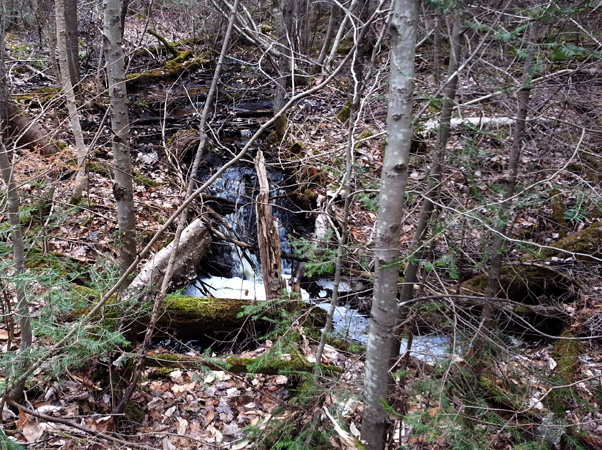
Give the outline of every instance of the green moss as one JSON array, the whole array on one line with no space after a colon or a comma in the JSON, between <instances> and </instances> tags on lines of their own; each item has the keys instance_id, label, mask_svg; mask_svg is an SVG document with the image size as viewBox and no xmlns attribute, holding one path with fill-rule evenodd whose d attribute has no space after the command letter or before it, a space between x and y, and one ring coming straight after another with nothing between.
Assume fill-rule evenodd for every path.
<instances>
[{"instance_id":1,"label":"green moss","mask_svg":"<svg viewBox=\"0 0 602 450\"><path fill-rule=\"evenodd\" d=\"M171 368L162 367L154 369L150 376L150 377L154 379L161 378L170 378L171 373L176 369Z\"/></svg>"},{"instance_id":2,"label":"green moss","mask_svg":"<svg viewBox=\"0 0 602 450\"><path fill-rule=\"evenodd\" d=\"M13 96L17 100L22 101L30 103L36 101L41 104L45 104L54 99L61 91L60 87L46 87L36 89L26 94L20 94Z\"/></svg>"},{"instance_id":3,"label":"green moss","mask_svg":"<svg viewBox=\"0 0 602 450\"><path fill-rule=\"evenodd\" d=\"M356 148L359 148L367 146L367 144L366 140L371 137L373 136L373 135L372 131L366 128L360 134L357 138L357 141Z\"/></svg>"},{"instance_id":4,"label":"green moss","mask_svg":"<svg viewBox=\"0 0 602 450\"><path fill-rule=\"evenodd\" d=\"M235 372L240 371L244 368L242 371L253 373L256 365L261 367L260 373L268 374L272 374L296 372L311 372L313 369L313 365L298 358L292 358L291 360L271 359L267 358L264 360L259 361L251 358L244 358L228 357L226 360L226 368Z\"/></svg>"},{"instance_id":5,"label":"green moss","mask_svg":"<svg viewBox=\"0 0 602 450\"><path fill-rule=\"evenodd\" d=\"M290 147L290 152L293 154L300 154L302 153L304 148L303 143L299 142L294 142Z\"/></svg>"},{"instance_id":6,"label":"green moss","mask_svg":"<svg viewBox=\"0 0 602 450\"><path fill-rule=\"evenodd\" d=\"M110 166L107 164L100 163L96 161L88 160L86 164L86 171L96 173L106 177L112 177L112 172Z\"/></svg>"},{"instance_id":7,"label":"green moss","mask_svg":"<svg viewBox=\"0 0 602 450\"><path fill-rule=\"evenodd\" d=\"M552 354L557 364L553 381L557 385L563 385L570 384L579 379L579 373L580 363L579 358L583 351L581 344L577 340L561 339L556 342L553 349ZM548 397L548 402L550 410L561 417L564 417L565 411L571 407L572 402L578 398L577 394L572 387L564 387L566 388L553 389ZM570 331L566 330L560 335L563 337L574 337Z\"/></svg>"},{"instance_id":8,"label":"green moss","mask_svg":"<svg viewBox=\"0 0 602 450\"><path fill-rule=\"evenodd\" d=\"M50 269L62 277L72 278L82 270L82 264L73 259L57 252L45 251L35 248L28 250L26 255L26 259L25 263L27 268L32 269Z\"/></svg>"},{"instance_id":9,"label":"green moss","mask_svg":"<svg viewBox=\"0 0 602 450\"><path fill-rule=\"evenodd\" d=\"M137 183L142 185L148 188L160 186L162 183L156 181L151 179L144 176L139 173L135 172L134 175L134 179Z\"/></svg>"},{"instance_id":10,"label":"green moss","mask_svg":"<svg viewBox=\"0 0 602 450\"><path fill-rule=\"evenodd\" d=\"M327 336L326 341L327 344L339 350L360 355L365 354L366 348L359 344L355 343L351 343L345 340L331 336ZM310 327L306 327L305 331L308 336L317 341L321 340L321 330L317 328Z\"/></svg>"},{"instance_id":11,"label":"green moss","mask_svg":"<svg viewBox=\"0 0 602 450\"><path fill-rule=\"evenodd\" d=\"M126 82L129 89L152 84L162 81L169 81L177 79L185 72L193 72L200 69L211 60L203 58L195 58L189 61L193 51L184 51L177 57L167 62L160 68L141 73L135 73L126 75Z\"/></svg>"},{"instance_id":12,"label":"green moss","mask_svg":"<svg viewBox=\"0 0 602 450\"><path fill-rule=\"evenodd\" d=\"M283 114L275 121L273 130L268 139L269 142L274 145L280 144L284 138L288 129L288 122L286 114Z\"/></svg>"},{"instance_id":13,"label":"green moss","mask_svg":"<svg viewBox=\"0 0 602 450\"><path fill-rule=\"evenodd\" d=\"M578 232L572 234L560 240L553 245L554 248L546 248L541 250L541 255L545 257L560 256L566 256L568 252L578 253L577 259L587 260L593 258L598 258L602 257L602 222L598 222L593 224L586 228ZM563 252L553 249L565 250Z\"/></svg>"},{"instance_id":14,"label":"green moss","mask_svg":"<svg viewBox=\"0 0 602 450\"><path fill-rule=\"evenodd\" d=\"M351 112L350 103L349 101L346 101L344 105L339 111L336 116L337 119L344 123L348 121L350 117Z\"/></svg>"},{"instance_id":15,"label":"green moss","mask_svg":"<svg viewBox=\"0 0 602 450\"><path fill-rule=\"evenodd\" d=\"M208 321L226 321L234 315L242 311L243 307L251 302L244 300L231 300L217 299L209 297L191 297L179 295L171 295L166 298L165 304L165 308L178 313L185 317L199 322Z\"/></svg>"},{"instance_id":16,"label":"green moss","mask_svg":"<svg viewBox=\"0 0 602 450\"><path fill-rule=\"evenodd\" d=\"M566 294L573 285L573 281L568 277L552 268L543 265L523 264L511 265L503 266L500 275L500 282L503 289L508 298L521 302L528 303L534 303L538 302L538 297L543 294L550 295L555 295ZM488 278L486 274L482 274L472 278L464 282L463 286L469 293L478 294L484 294L488 283Z\"/></svg>"},{"instance_id":17,"label":"green moss","mask_svg":"<svg viewBox=\"0 0 602 450\"><path fill-rule=\"evenodd\" d=\"M171 67L175 67L175 66L183 63L187 60L193 56L193 54L192 50L189 50L185 51L181 51L178 55L178 56L171 60L166 63L164 67L168 68Z\"/></svg>"},{"instance_id":18,"label":"green moss","mask_svg":"<svg viewBox=\"0 0 602 450\"><path fill-rule=\"evenodd\" d=\"M112 169L109 164L104 164L93 160L89 160L86 164L86 170L89 172L97 173L103 176L110 178L113 176ZM156 181L146 177L140 173L134 170L133 175L134 181L146 187L156 187L161 185L162 183Z\"/></svg>"}]
</instances>

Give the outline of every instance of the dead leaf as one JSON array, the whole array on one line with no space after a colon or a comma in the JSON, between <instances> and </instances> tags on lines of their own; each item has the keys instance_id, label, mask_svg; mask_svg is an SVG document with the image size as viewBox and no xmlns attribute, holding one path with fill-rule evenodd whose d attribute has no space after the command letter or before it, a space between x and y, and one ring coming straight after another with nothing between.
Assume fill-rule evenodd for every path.
<instances>
[{"instance_id":1,"label":"dead leaf","mask_svg":"<svg viewBox=\"0 0 602 450\"><path fill-rule=\"evenodd\" d=\"M29 421L29 415L23 411L19 409L19 419L15 422L17 429L21 430L25 424Z\"/></svg>"},{"instance_id":2,"label":"dead leaf","mask_svg":"<svg viewBox=\"0 0 602 450\"><path fill-rule=\"evenodd\" d=\"M179 435L185 435L188 427L188 422L186 419L182 418L178 418L177 433Z\"/></svg>"},{"instance_id":3,"label":"dead leaf","mask_svg":"<svg viewBox=\"0 0 602 450\"><path fill-rule=\"evenodd\" d=\"M165 438L164 438L162 442L162 446L163 450L178 450L176 446L175 445L171 443L170 439L167 437Z\"/></svg>"},{"instance_id":4,"label":"dead leaf","mask_svg":"<svg viewBox=\"0 0 602 450\"><path fill-rule=\"evenodd\" d=\"M169 408L164 412L164 416L169 417L171 417L175 411L177 407L175 405Z\"/></svg>"},{"instance_id":5,"label":"dead leaf","mask_svg":"<svg viewBox=\"0 0 602 450\"><path fill-rule=\"evenodd\" d=\"M42 427L36 422L31 421L27 421L23 426L22 430L22 434L28 443L32 443L38 440L42 435L44 431L43 427Z\"/></svg>"},{"instance_id":6,"label":"dead leaf","mask_svg":"<svg viewBox=\"0 0 602 450\"><path fill-rule=\"evenodd\" d=\"M175 394L186 392L193 391L197 383L193 381L193 382L186 384L178 385L174 385L171 387L171 391Z\"/></svg>"},{"instance_id":7,"label":"dead leaf","mask_svg":"<svg viewBox=\"0 0 602 450\"><path fill-rule=\"evenodd\" d=\"M115 424L114 420L112 416L108 416L97 419L86 419L85 423L87 427L94 431L97 431L101 433L113 431L115 430Z\"/></svg>"}]
</instances>

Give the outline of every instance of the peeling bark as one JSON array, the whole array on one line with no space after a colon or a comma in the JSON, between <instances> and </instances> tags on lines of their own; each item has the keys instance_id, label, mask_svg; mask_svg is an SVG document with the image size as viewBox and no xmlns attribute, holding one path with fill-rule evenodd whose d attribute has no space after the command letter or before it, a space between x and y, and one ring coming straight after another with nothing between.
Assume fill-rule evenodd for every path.
<instances>
[{"instance_id":1,"label":"peeling bark","mask_svg":"<svg viewBox=\"0 0 602 450\"><path fill-rule=\"evenodd\" d=\"M190 279L194 277L198 265L208 250L211 243L211 237L208 229L199 218L187 226L182 233L175 257L173 278L177 280ZM135 298L143 296L150 297L154 296L158 291L171 255L174 250L174 243L172 242L153 256L143 267L135 279L131 283L124 293L124 297Z\"/></svg>"},{"instance_id":2,"label":"peeling bark","mask_svg":"<svg viewBox=\"0 0 602 450\"><path fill-rule=\"evenodd\" d=\"M282 270L281 265L279 236L278 229L272 214L272 208L269 202L269 185L263 153L259 150L255 162L260 190L256 200L257 234L264 285L267 299L279 298L285 286L284 282L281 276Z\"/></svg>"}]
</instances>

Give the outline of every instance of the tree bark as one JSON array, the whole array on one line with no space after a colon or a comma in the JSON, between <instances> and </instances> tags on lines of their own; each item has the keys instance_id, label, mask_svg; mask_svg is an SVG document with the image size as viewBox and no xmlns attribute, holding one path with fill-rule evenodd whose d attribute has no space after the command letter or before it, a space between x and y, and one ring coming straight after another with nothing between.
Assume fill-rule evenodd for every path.
<instances>
[{"instance_id":1,"label":"tree bark","mask_svg":"<svg viewBox=\"0 0 602 450\"><path fill-rule=\"evenodd\" d=\"M20 336L21 336L19 352L22 356L22 360L18 361L15 368L21 368L23 372L27 364L27 353L32 344L32 333L29 307L24 280L18 278L25 272L25 248L19 214L20 201L14 177L13 168L3 137L4 128L7 122L9 101L8 96L8 90L6 85L5 54L4 44L0 48L0 171L7 190L7 213L11 229L11 235L14 270L13 274L17 301L16 312L20 322ZM24 379L12 386L8 395L13 400L18 400L22 398L26 380ZM5 35L5 6L4 1L0 0L0 42L4 43Z\"/></svg>"},{"instance_id":2,"label":"tree bark","mask_svg":"<svg viewBox=\"0 0 602 450\"><path fill-rule=\"evenodd\" d=\"M74 54L72 39L75 35L75 45L77 46L77 5L73 5L74 0L55 0L57 40L57 47L59 59L59 77L61 81L62 89L65 95L65 100L69 115L69 119L73 132L75 140L77 160L78 164L72 196L72 201L77 202L82 197L87 181L85 173L85 162L87 155L87 151L81 126L79 114L77 107L74 87L79 81L79 63L77 57L77 47ZM75 14L75 24L70 16ZM69 28L75 25L75 31Z\"/></svg>"},{"instance_id":3,"label":"tree bark","mask_svg":"<svg viewBox=\"0 0 602 450\"><path fill-rule=\"evenodd\" d=\"M351 12L355 10L358 0L351 0L351 2L348 10L343 10L343 18L333 42L330 52L328 56L324 62L324 66L328 68L332 63L336 57L336 53L344 34Z\"/></svg>"},{"instance_id":4,"label":"tree bark","mask_svg":"<svg viewBox=\"0 0 602 450\"><path fill-rule=\"evenodd\" d=\"M287 82L291 70L289 66L290 58L286 55L292 51L289 47L289 43L288 39L289 35L291 14L291 7L290 0L272 0L272 12L276 28L279 46L278 47L279 54L276 64L277 74L274 98L274 114L278 113L286 103L286 98Z\"/></svg>"},{"instance_id":5,"label":"tree bark","mask_svg":"<svg viewBox=\"0 0 602 450\"><path fill-rule=\"evenodd\" d=\"M433 156L432 166L428 176L430 176L424 201L422 205L410 252L410 258L404 270L404 281L400 294L400 302L403 303L413 298L414 286L417 281L418 271L424 251L425 240L434 210L434 202L439 194L439 188L447 144L451 129L451 118L455 104L455 100L459 78L457 71L459 70L462 51L462 37L466 29L464 11L461 4L455 16L450 45L451 49L447 83L445 87L442 101L441 114L439 121L439 130L436 150ZM401 340L397 338L391 351L391 357L393 361L398 358L401 344ZM397 323L403 323L405 318L402 310ZM398 336L400 330L396 330Z\"/></svg>"},{"instance_id":6,"label":"tree bark","mask_svg":"<svg viewBox=\"0 0 602 450\"><path fill-rule=\"evenodd\" d=\"M260 149L255 159L255 165L258 178L260 191L256 199L256 209L257 231L258 242L266 299L274 299L280 297L285 286L282 276L279 235L278 228L272 213L272 208L269 202L269 185L263 153Z\"/></svg>"},{"instance_id":7,"label":"tree bark","mask_svg":"<svg viewBox=\"0 0 602 450\"><path fill-rule=\"evenodd\" d=\"M65 38L64 42L66 46L69 78L72 86L77 91L80 80L78 28L78 19L77 0L54 0L58 2L63 2L65 31Z\"/></svg>"},{"instance_id":8,"label":"tree bark","mask_svg":"<svg viewBox=\"0 0 602 450\"><path fill-rule=\"evenodd\" d=\"M330 47L333 42L335 26L340 17L340 9L336 1L333 1L331 7L330 16L328 26L322 47L319 55L317 61L316 65L321 68L325 60Z\"/></svg>"},{"instance_id":9,"label":"tree bark","mask_svg":"<svg viewBox=\"0 0 602 450\"><path fill-rule=\"evenodd\" d=\"M381 176L374 254L375 268L374 292L367 348L364 393L364 409L361 436L365 448L369 450L380 450L384 448L387 414L382 403L387 401L389 380L389 353L392 343L397 314L397 286L399 274L399 244L404 195L408 176L408 157L413 134L412 119L414 65L419 2L415 0L395 0L392 5L390 65L390 84L387 123L388 135Z\"/></svg>"},{"instance_id":10,"label":"tree bark","mask_svg":"<svg viewBox=\"0 0 602 450\"><path fill-rule=\"evenodd\" d=\"M200 219L196 219L187 226L182 233L175 256L173 271L174 279L185 280L194 277L199 263L208 250L211 243L211 237L208 229ZM137 276L123 293L125 298L152 298L158 292L171 255L175 250L173 241L154 255L142 268Z\"/></svg>"},{"instance_id":11,"label":"tree bark","mask_svg":"<svg viewBox=\"0 0 602 450\"><path fill-rule=\"evenodd\" d=\"M134 260L136 256L135 225L135 216L130 148L130 130L127 93L125 82L125 60L122 46L121 17L120 0L104 0L104 21L103 26L105 58L107 65L107 78L109 86L111 124L113 135L112 145L114 164L114 183L113 190L117 205L119 236L119 263L122 273L126 271Z\"/></svg>"}]
</instances>

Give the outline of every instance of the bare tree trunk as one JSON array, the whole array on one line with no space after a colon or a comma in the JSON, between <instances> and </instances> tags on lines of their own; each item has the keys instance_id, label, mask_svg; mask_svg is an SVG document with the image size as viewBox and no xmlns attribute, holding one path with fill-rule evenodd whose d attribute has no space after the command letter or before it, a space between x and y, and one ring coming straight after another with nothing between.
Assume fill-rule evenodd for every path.
<instances>
[{"instance_id":1,"label":"bare tree trunk","mask_svg":"<svg viewBox=\"0 0 602 450\"><path fill-rule=\"evenodd\" d=\"M25 272L25 249L19 214L20 201L15 181L10 157L3 138L4 130L7 123L9 103L5 72L5 53L3 43L0 47L0 171L6 187L7 197L7 212L11 229L11 237L13 252L14 273L17 303L16 312L20 322L20 333L21 339L19 352L24 356L20 366L24 368L27 363L27 353L32 344L32 333L28 302L24 282L19 276ZM22 399L25 383L25 378L15 384L9 393L9 397L14 400ZM0 42L4 43L5 33L5 6L4 1L0 0Z\"/></svg>"},{"instance_id":2,"label":"bare tree trunk","mask_svg":"<svg viewBox=\"0 0 602 450\"><path fill-rule=\"evenodd\" d=\"M176 233L172 245L173 250L170 254L158 294L156 295L151 316L133 375L118 404L114 406L114 412L119 414L123 412L133 393L144 366L144 359L150 347L151 341L153 335L162 310L162 306L176 266L176 260L181 238L185 230L188 210L186 204L195 195L196 177L204 151L207 138L206 126L209 113L217 89L217 85L231 36L238 8L239 0L235 0L230 16L229 23L211 84L200 120L199 128L200 134L200 141L189 176L187 191L178 222ZM208 246L207 237L203 240Z\"/></svg>"},{"instance_id":3,"label":"bare tree trunk","mask_svg":"<svg viewBox=\"0 0 602 450\"><path fill-rule=\"evenodd\" d=\"M417 281L418 271L421 257L424 251L424 242L431 220L434 209L434 202L439 194L439 186L445 154L451 128L451 117L453 112L458 83L458 71L460 64L462 49L462 38L466 28L464 21L464 10L460 9L455 17L452 35L450 40L451 48L447 83L444 89L436 150L434 154L427 190L415 232L410 253L410 259L404 271L404 281L400 294L400 302L404 303L413 297L414 285ZM399 355L401 341L397 339L394 343L391 352L391 357L394 361ZM403 323L405 319L402 310L398 323Z\"/></svg>"},{"instance_id":4,"label":"bare tree trunk","mask_svg":"<svg viewBox=\"0 0 602 450\"><path fill-rule=\"evenodd\" d=\"M104 22L103 26L105 58L107 66L107 78L109 86L111 125L113 134L114 182L113 190L117 205L120 250L119 262L122 273L126 271L134 260L136 256L135 225L135 213L133 195L133 186L130 147L130 131L127 94L125 80L125 63L122 45L121 18L120 0L104 0Z\"/></svg>"},{"instance_id":5,"label":"bare tree trunk","mask_svg":"<svg viewBox=\"0 0 602 450\"><path fill-rule=\"evenodd\" d=\"M172 269L173 273L171 278L188 279L193 278L200 262L210 247L211 241L209 230L200 219L196 219L183 230L177 250L173 242L156 253L141 269L137 276L123 293L123 297L129 299L153 298L159 291L163 278L165 277L171 255L175 252L175 261Z\"/></svg>"},{"instance_id":6,"label":"bare tree trunk","mask_svg":"<svg viewBox=\"0 0 602 450\"><path fill-rule=\"evenodd\" d=\"M508 224L510 220L510 209L515 191L519 168L520 157L526 126L529 105L534 58L537 39L538 23L534 21L531 25L528 40L528 52L524 65L521 86L517 93L517 100L518 108L507 172L505 191L503 200L499 207L498 218L500 225L496 229L490 251L491 253L488 280L485 296L490 298L498 296L502 290L500 283L500 275L504 257L503 245L505 236L508 232ZM486 331L492 318L492 308L488 302L483 308L483 321L481 325L481 331Z\"/></svg>"},{"instance_id":7,"label":"bare tree trunk","mask_svg":"<svg viewBox=\"0 0 602 450\"><path fill-rule=\"evenodd\" d=\"M280 297L285 286L282 276L279 235L277 226L274 222L272 212L272 208L269 202L269 183L265 166L265 161L263 156L263 152L259 150L255 159L255 165L258 178L260 191L256 200L256 209L257 231L258 243L260 255L266 299L274 299Z\"/></svg>"},{"instance_id":8,"label":"bare tree trunk","mask_svg":"<svg viewBox=\"0 0 602 450\"><path fill-rule=\"evenodd\" d=\"M350 12L355 10L358 0L352 0L348 10L343 12L343 20L340 25L332 45L331 50L328 56L324 62L324 64L327 68L334 61L337 51L344 34L350 16Z\"/></svg>"},{"instance_id":9,"label":"bare tree trunk","mask_svg":"<svg viewBox=\"0 0 602 450\"><path fill-rule=\"evenodd\" d=\"M120 21L121 27L121 35L123 39L124 28L125 30L125 24L127 16L130 0L122 0Z\"/></svg>"},{"instance_id":10,"label":"bare tree trunk","mask_svg":"<svg viewBox=\"0 0 602 450\"><path fill-rule=\"evenodd\" d=\"M77 203L82 196L87 182L85 171L85 160L87 156L87 149L85 144L75 97L74 82L79 83L79 64L77 58L74 62L72 52L73 52L71 38L75 35L75 43L77 46L77 28L74 32L69 30L72 19L67 20L68 15L73 14L72 9L74 5L68 4L74 0L55 0L56 15L57 47L59 59L59 76L65 96L65 100L69 115L69 119L73 132L75 140L77 160L78 166L72 196L72 202ZM75 26L77 27L77 16L75 19ZM77 11L76 4L75 11Z\"/></svg>"},{"instance_id":11,"label":"bare tree trunk","mask_svg":"<svg viewBox=\"0 0 602 450\"><path fill-rule=\"evenodd\" d=\"M45 0L32 0L32 4L42 40L46 41L46 47L49 52L49 61L53 72L59 80L59 74L56 55L56 34L53 25L55 21L53 17L53 4Z\"/></svg>"},{"instance_id":12,"label":"bare tree trunk","mask_svg":"<svg viewBox=\"0 0 602 450\"><path fill-rule=\"evenodd\" d=\"M275 24L279 44L278 49L280 53L276 63L277 74L274 98L274 112L276 113L280 111L286 103L286 98L287 82L290 74L289 59L288 55L292 50L289 45L289 40L290 21L292 14L290 0L272 0L272 12Z\"/></svg>"},{"instance_id":13,"label":"bare tree trunk","mask_svg":"<svg viewBox=\"0 0 602 450\"><path fill-rule=\"evenodd\" d=\"M390 360L389 355L392 344L397 315L397 288L399 273L399 244L404 195L408 176L409 151L413 134L412 117L414 66L419 0L395 0L392 5L390 83L387 123L388 138L382 168L374 252L375 270L374 293L367 347L364 391L364 408L361 435L362 442L367 450L380 450L384 448L387 414L382 403L387 401L388 393Z\"/></svg>"},{"instance_id":14,"label":"bare tree trunk","mask_svg":"<svg viewBox=\"0 0 602 450\"><path fill-rule=\"evenodd\" d=\"M80 80L78 29L78 19L77 0L55 0L55 2L62 1L64 9L65 41L67 53L68 68L68 72L72 86L77 90Z\"/></svg>"},{"instance_id":15,"label":"bare tree trunk","mask_svg":"<svg viewBox=\"0 0 602 450\"><path fill-rule=\"evenodd\" d=\"M333 1L331 7L330 16L328 26L322 47L316 64L319 68L324 64L328 51L333 42L334 34L335 27L340 17L340 9L336 1Z\"/></svg>"}]
</instances>

